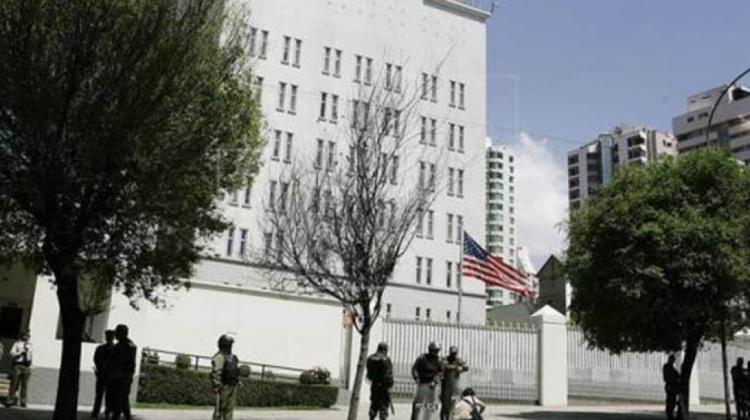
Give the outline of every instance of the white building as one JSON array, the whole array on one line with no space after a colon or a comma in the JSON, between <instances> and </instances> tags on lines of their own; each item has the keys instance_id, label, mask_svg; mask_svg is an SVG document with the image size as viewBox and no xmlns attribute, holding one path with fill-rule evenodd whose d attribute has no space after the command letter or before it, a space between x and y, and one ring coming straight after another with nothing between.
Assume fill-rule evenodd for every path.
<instances>
[{"instance_id":1,"label":"white building","mask_svg":"<svg viewBox=\"0 0 750 420\"><path fill-rule=\"evenodd\" d=\"M737 85L731 87L721 100L717 108L709 130L708 141L712 144L716 143L729 147L736 158L750 164L750 89L743 86ZM672 119L673 130L677 139L677 148L680 153L687 152L707 145L706 128L711 110L722 92L728 86L724 85L690 96L687 101L687 112Z\"/></svg>"},{"instance_id":2,"label":"white building","mask_svg":"<svg viewBox=\"0 0 750 420\"><path fill-rule=\"evenodd\" d=\"M488 141L486 152L486 192L487 196L486 211L486 249L492 254L501 257L508 265L515 267L517 263L516 247L515 198L515 158L510 148L503 146L494 146ZM519 297L516 293L499 287L488 287L487 293L488 297L487 302L489 306L504 305L517 302Z\"/></svg>"},{"instance_id":3,"label":"white building","mask_svg":"<svg viewBox=\"0 0 750 420\"><path fill-rule=\"evenodd\" d=\"M324 165L336 165L345 163L347 145L342 133L355 93L383 74L425 90L418 109L427 134L420 153L427 164L440 164L442 187L433 207L427 211L423 229L397 267L385 299L386 317L455 322L458 309L458 283L463 282L462 323L483 324L485 319L485 284L470 278L462 282L459 261L463 229L479 238L485 238L486 27L490 9L468 5L483 2L448 0L245 0L250 7L255 76L262 103L268 145L263 155L263 168L251 185L227 195L223 208L235 227L214 241L214 250L197 268L190 291L164 293L168 308L158 310L145 304L136 312L118 294L113 295L110 310L93 318L88 327L92 342L83 345L81 401L90 402L93 395L91 356L103 330L124 322L130 325L134 341L141 347L204 355L213 354L218 335L229 332L237 337L236 351L241 360L301 368L323 365L346 384L351 367L351 327L343 325L340 306L323 296L296 295L273 290L265 272L253 260L267 246L273 247L273 235L258 228L264 216L264 203L285 188L284 171L292 159L311 159L318 153L325 154ZM30 394L32 403L52 403L61 347L54 289L47 280L16 267L0 275L0 332L12 337L29 328L37 350ZM401 179L417 170L416 162L403 162Z\"/></svg>"},{"instance_id":4,"label":"white building","mask_svg":"<svg viewBox=\"0 0 750 420\"><path fill-rule=\"evenodd\" d=\"M612 131L600 134L596 139L568 153L569 204L571 210L575 210L586 197L595 193L598 188L608 183L612 177L615 170L619 167L631 164L643 164L654 161L665 156L674 156L677 152L675 139L672 134L641 126L628 126L622 125L615 127Z\"/></svg>"}]
</instances>

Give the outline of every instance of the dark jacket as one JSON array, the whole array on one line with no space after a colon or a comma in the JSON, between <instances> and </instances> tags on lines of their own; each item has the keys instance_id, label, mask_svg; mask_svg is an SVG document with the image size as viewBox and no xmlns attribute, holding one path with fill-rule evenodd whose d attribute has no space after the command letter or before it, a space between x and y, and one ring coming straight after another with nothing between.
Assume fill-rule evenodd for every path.
<instances>
[{"instance_id":1,"label":"dark jacket","mask_svg":"<svg viewBox=\"0 0 750 420\"><path fill-rule=\"evenodd\" d=\"M665 383L665 388L667 392L678 392L680 387L680 374L672 364L666 363L663 367L663 379Z\"/></svg>"},{"instance_id":2,"label":"dark jacket","mask_svg":"<svg viewBox=\"0 0 750 420\"><path fill-rule=\"evenodd\" d=\"M119 341L113 348L111 363L108 371L111 378L118 379L132 379L135 373L137 348L131 340L128 339L123 341Z\"/></svg>"},{"instance_id":3,"label":"dark jacket","mask_svg":"<svg viewBox=\"0 0 750 420\"><path fill-rule=\"evenodd\" d=\"M105 344L107 343L97 346L94 355L94 363L96 370L96 375L102 377L108 376L108 370L110 366L111 361L113 352L115 346L112 344Z\"/></svg>"},{"instance_id":4,"label":"dark jacket","mask_svg":"<svg viewBox=\"0 0 750 420\"><path fill-rule=\"evenodd\" d=\"M422 384L436 383L440 377L442 370L442 364L439 357L432 357L427 353L422 355L417 359L412 367L412 375L416 381Z\"/></svg>"}]
</instances>

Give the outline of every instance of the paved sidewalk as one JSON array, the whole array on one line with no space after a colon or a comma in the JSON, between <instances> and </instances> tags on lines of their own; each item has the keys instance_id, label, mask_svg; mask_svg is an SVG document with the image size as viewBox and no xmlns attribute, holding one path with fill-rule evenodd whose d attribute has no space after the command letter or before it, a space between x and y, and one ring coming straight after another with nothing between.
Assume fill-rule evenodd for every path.
<instances>
[{"instance_id":1,"label":"paved sidewalk","mask_svg":"<svg viewBox=\"0 0 750 420\"><path fill-rule=\"evenodd\" d=\"M662 406L580 406L557 408L543 408L532 406L490 406L484 416L488 420L652 420L665 418ZM346 420L346 407L337 407L329 410L285 411L270 409L239 410L235 412L234 420ZM134 413L137 420L210 420L212 416L209 409L179 410L136 409ZM24 410L15 408L11 409L0 408L0 420L49 420L51 416L51 407L31 407ZM693 420L723 420L723 406L704 406L694 412ZM391 420L409 420L409 406L405 404L396 404L396 416L390 416ZM359 420L367 420L366 408L361 406ZM79 419L88 419L87 413L81 413Z\"/></svg>"}]
</instances>

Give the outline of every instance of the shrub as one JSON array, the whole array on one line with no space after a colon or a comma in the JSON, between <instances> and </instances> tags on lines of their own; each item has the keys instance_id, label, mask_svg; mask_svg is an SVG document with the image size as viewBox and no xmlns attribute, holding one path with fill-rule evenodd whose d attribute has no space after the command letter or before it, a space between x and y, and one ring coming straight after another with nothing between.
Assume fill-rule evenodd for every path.
<instances>
[{"instance_id":1,"label":"shrub","mask_svg":"<svg viewBox=\"0 0 750 420\"><path fill-rule=\"evenodd\" d=\"M158 353L146 350L144 350L143 355L143 363L145 364L154 365L158 365L160 360L159 357Z\"/></svg>"},{"instance_id":2,"label":"shrub","mask_svg":"<svg viewBox=\"0 0 750 420\"><path fill-rule=\"evenodd\" d=\"M145 403L174 404L204 406L213 406L215 402L212 392L208 373L199 371L175 369L167 366L143 365L139 380L138 395L138 401ZM334 386L318 385L304 385L279 381L273 382L243 379L238 390L236 405L247 407L307 406L312 407L331 407L337 400L338 389Z\"/></svg>"},{"instance_id":3,"label":"shrub","mask_svg":"<svg viewBox=\"0 0 750 420\"><path fill-rule=\"evenodd\" d=\"M327 369L320 367L315 367L315 368L305 371L300 375L299 380L301 384L306 385L329 385L330 381L330 373Z\"/></svg>"},{"instance_id":4,"label":"shrub","mask_svg":"<svg viewBox=\"0 0 750 420\"><path fill-rule=\"evenodd\" d=\"M175 368L185 370L190 368L192 363L192 360L190 356L186 354L178 354L175 359Z\"/></svg>"}]
</instances>

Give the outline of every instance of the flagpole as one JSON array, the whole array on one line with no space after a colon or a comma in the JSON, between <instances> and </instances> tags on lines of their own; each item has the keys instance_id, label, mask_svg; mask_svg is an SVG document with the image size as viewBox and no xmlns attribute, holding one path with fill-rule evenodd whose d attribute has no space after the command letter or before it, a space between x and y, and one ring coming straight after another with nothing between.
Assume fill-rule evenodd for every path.
<instances>
[{"instance_id":1,"label":"flagpole","mask_svg":"<svg viewBox=\"0 0 750 420\"><path fill-rule=\"evenodd\" d=\"M457 285L458 287L457 317L457 324L461 323L462 308L463 286L462 288L463 276L463 270L462 272L464 253L464 246L465 240L464 238L465 232L462 231L462 236L460 239L460 256L458 265L457 269L459 273Z\"/></svg>"}]
</instances>

